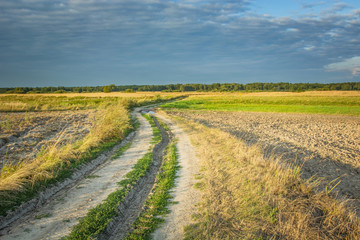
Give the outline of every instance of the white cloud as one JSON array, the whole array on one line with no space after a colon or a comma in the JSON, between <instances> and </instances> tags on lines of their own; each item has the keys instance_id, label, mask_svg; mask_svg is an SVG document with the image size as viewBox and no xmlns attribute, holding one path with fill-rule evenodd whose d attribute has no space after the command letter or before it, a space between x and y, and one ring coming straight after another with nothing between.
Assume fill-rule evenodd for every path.
<instances>
[{"instance_id":1,"label":"white cloud","mask_svg":"<svg viewBox=\"0 0 360 240\"><path fill-rule=\"evenodd\" d=\"M330 64L325 66L325 69L329 71L351 71L354 76L356 75L360 75L360 56L356 56L356 57L349 58L344 60L340 62Z\"/></svg>"},{"instance_id":2,"label":"white cloud","mask_svg":"<svg viewBox=\"0 0 360 240\"><path fill-rule=\"evenodd\" d=\"M310 51L315 49L315 46L310 45L312 46L308 45L310 46L305 46L303 49L307 51Z\"/></svg>"},{"instance_id":3,"label":"white cloud","mask_svg":"<svg viewBox=\"0 0 360 240\"><path fill-rule=\"evenodd\" d=\"M299 32L299 29L295 28L288 28L287 27L286 32Z\"/></svg>"},{"instance_id":4,"label":"white cloud","mask_svg":"<svg viewBox=\"0 0 360 240\"><path fill-rule=\"evenodd\" d=\"M360 67L357 67L353 69L352 73L354 76L359 75L360 75Z\"/></svg>"}]
</instances>

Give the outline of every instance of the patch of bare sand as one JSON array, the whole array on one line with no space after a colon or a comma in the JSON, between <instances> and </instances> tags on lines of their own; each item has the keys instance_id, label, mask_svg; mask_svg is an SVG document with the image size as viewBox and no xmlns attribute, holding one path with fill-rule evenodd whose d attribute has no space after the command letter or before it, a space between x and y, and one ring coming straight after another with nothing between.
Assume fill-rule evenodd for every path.
<instances>
[{"instance_id":1,"label":"patch of bare sand","mask_svg":"<svg viewBox=\"0 0 360 240\"><path fill-rule=\"evenodd\" d=\"M39 210L26 217L19 220L14 226L2 233L1 239L5 240L16 239L59 239L70 233L72 227L77 224L80 218L86 215L89 209L93 208L104 200L108 195L116 190L118 186L116 183L122 180L126 173L130 171L135 163L148 151L152 137L152 130L150 124L138 113L137 116L141 124L140 128L137 133L131 147L119 158L107 162L99 168L94 171L89 177L82 180L72 188L67 191L57 195L54 200L46 204Z\"/></svg>"},{"instance_id":2,"label":"patch of bare sand","mask_svg":"<svg viewBox=\"0 0 360 240\"><path fill-rule=\"evenodd\" d=\"M184 236L184 227L192 223L191 216L195 211L196 205L201 199L201 192L193 187L196 182L195 177L199 170L199 161L196 156L196 153L192 145L188 136L185 132L166 117L157 113L156 116L166 123L169 127L177 140L178 158L180 169L177 174L178 178L176 180L175 187L172 194L176 203L170 206L169 208L171 212L164 218L166 222L152 234L152 239L182 239Z\"/></svg>"}]
</instances>

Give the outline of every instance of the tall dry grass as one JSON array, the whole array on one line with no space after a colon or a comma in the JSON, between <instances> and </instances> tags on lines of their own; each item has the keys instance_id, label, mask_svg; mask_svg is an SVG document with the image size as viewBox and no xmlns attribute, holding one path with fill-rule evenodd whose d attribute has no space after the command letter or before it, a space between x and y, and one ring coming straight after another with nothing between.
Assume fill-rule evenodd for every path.
<instances>
[{"instance_id":1,"label":"tall dry grass","mask_svg":"<svg viewBox=\"0 0 360 240\"><path fill-rule=\"evenodd\" d=\"M34 160L30 162L25 162L15 166L4 166L0 176L0 200L1 214L4 214L5 210L15 205L19 204L19 201L26 200L26 195L30 196L34 194L38 188L47 183L56 180L65 171L69 170L90 158L99 151L107 145L112 144L124 138L128 131L132 128L128 108L129 102L123 101L117 104L109 106L104 110L99 110L92 128L87 136L82 140L63 146L58 142L42 150Z\"/></svg>"},{"instance_id":2,"label":"tall dry grass","mask_svg":"<svg viewBox=\"0 0 360 240\"><path fill-rule=\"evenodd\" d=\"M299 167L286 168L281 166L274 157L270 159L264 159L264 155L259 147L248 147L231 135L216 129L212 129L183 119L176 120L187 130L198 152L202 167L201 180L197 185L203 190L203 199L199 206L198 212L194 215L197 223L186 228L186 239L293 239L297 240L310 239L359 239L360 227L359 219L345 207L345 203L341 203L332 198L326 192L316 193L313 189L315 183L303 182L300 177Z\"/></svg>"},{"instance_id":3,"label":"tall dry grass","mask_svg":"<svg viewBox=\"0 0 360 240\"><path fill-rule=\"evenodd\" d=\"M52 111L92 109L104 109L108 106L115 104L119 101L126 102L131 106L137 106L142 104L153 103L174 99L183 96L180 94L151 93L137 94L106 94L104 93L100 94L32 94L20 95L8 94L0 95L0 112L13 112L36 111Z\"/></svg>"}]
</instances>

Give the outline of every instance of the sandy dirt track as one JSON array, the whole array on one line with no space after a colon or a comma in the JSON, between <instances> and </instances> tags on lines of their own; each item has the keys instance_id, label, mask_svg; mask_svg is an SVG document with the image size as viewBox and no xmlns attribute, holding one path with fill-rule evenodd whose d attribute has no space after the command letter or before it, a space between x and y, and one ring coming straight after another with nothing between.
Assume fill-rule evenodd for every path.
<instances>
[{"instance_id":1,"label":"sandy dirt track","mask_svg":"<svg viewBox=\"0 0 360 240\"><path fill-rule=\"evenodd\" d=\"M352 203L360 214L360 117L348 116L305 114L234 112L178 111L171 111L170 114L187 118L211 127L217 128L230 133L236 136L250 145L259 144L264 150L266 156L273 155L281 158L283 162L292 164L296 161L297 164L302 165L302 177L307 180L312 176L323 178L323 182L319 187L323 190L329 182L335 179L342 180L336 188L334 192L340 199L353 199Z\"/></svg>"},{"instance_id":2,"label":"sandy dirt track","mask_svg":"<svg viewBox=\"0 0 360 240\"><path fill-rule=\"evenodd\" d=\"M117 184L133 166L148 150L152 136L152 129L148 122L138 113L136 115L141 124L139 129L130 148L118 159L110 160L97 169L88 177L84 179L67 191L57 195L54 200L46 204L39 210L26 217L24 217L13 225L10 229L6 229L2 233L1 239L59 239L70 232L72 227L77 223L79 218L83 217L87 211L100 203L112 192L116 190Z\"/></svg>"},{"instance_id":3,"label":"sandy dirt track","mask_svg":"<svg viewBox=\"0 0 360 240\"><path fill-rule=\"evenodd\" d=\"M173 201L178 203L169 206L171 212L165 216L165 223L151 235L154 240L172 239L182 239L184 236L183 228L192 222L191 216L195 211L196 204L200 201L201 197L200 191L194 188L193 187L196 182L194 176L198 173L199 167L199 161L196 156L196 153L187 134L170 120L164 116L156 113L156 116L168 125L177 140L178 158L180 169L177 174L176 185L172 194L174 198Z\"/></svg>"}]
</instances>

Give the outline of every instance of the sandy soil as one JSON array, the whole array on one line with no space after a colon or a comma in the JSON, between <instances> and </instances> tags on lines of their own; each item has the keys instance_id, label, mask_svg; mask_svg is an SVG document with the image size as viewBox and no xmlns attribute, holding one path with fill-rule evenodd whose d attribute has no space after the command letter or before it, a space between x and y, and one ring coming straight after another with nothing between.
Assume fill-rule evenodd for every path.
<instances>
[{"instance_id":1,"label":"sandy soil","mask_svg":"<svg viewBox=\"0 0 360 240\"><path fill-rule=\"evenodd\" d=\"M296 163L302 166L302 177L308 180L312 175L324 179L319 188L324 189L330 181L339 178L341 181L333 193L341 199L353 199L352 203L356 206L358 213L360 212L360 117L350 116L321 115L309 114L260 113L240 112L219 112L187 111L185 112L169 112L171 114L187 118L215 128L219 128L236 136L250 145L255 144L260 144L264 150L264 154L268 156L276 156L281 158L283 162L292 164Z\"/></svg>"},{"instance_id":2,"label":"sandy soil","mask_svg":"<svg viewBox=\"0 0 360 240\"><path fill-rule=\"evenodd\" d=\"M42 147L45 147L56 143L59 144L66 144L81 139L89 133L95 113L95 110L88 110L84 111L70 111L48 112L11 113L0 113L0 169L4 162L7 163L17 164L23 161L27 161L32 159L38 154Z\"/></svg>"},{"instance_id":3,"label":"sandy soil","mask_svg":"<svg viewBox=\"0 0 360 240\"><path fill-rule=\"evenodd\" d=\"M184 236L183 228L192 222L191 216L195 211L196 204L201 200L201 196L200 191L194 188L193 187L196 182L194 176L198 173L199 167L199 161L196 156L196 153L187 134L166 117L162 115L156 114L156 115L169 126L176 139L178 139L177 146L179 157L179 161L180 169L177 174L176 185L172 194L174 198L173 201L178 203L169 206L171 212L164 218L166 222L158 229L153 233L152 238L161 240L164 239L182 239Z\"/></svg>"},{"instance_id":4,"label":"sandy soil","mask_svg":"<svg viewBox=\"0 0 360 240\"><path fill-rule=\"evenodd\" d=\"M112 192L117 188L117 184L124 176L128 172L129 172L138 159L142 157L148 150L152 136L152 131L151 127L147 121L137 113L141 126L136 135L132 145L120 158L108 161L86 178L81 181L69 190L57 195L54 200L46 204L39 210L13 224L10 228L3 230L1 239L59 239L67 235L70 231L72 226L78 223L79 218L84 217L88 210L94 207L100 203Z\"/></svg>"}]
</instances>

